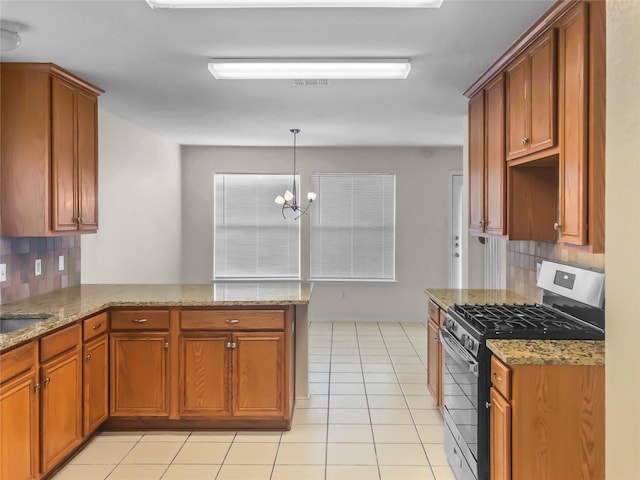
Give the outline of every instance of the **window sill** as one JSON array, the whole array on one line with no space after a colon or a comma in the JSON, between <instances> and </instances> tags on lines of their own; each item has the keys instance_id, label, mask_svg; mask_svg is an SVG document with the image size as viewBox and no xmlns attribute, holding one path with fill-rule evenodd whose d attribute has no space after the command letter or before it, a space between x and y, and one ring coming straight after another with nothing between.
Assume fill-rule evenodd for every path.
<instances>
[{"instance_id":1,"label":"window sill","mask_svg":"<svg viewBox=\"0 0 640 480\"><path fill-rule=\"evenodd\" d=\"M396 279L326 279L310 278L306 281L312 282L317 284L342 285L346 284L355 285L392 285L399 284L399 281Z\"/></svg>"}]
</instances>

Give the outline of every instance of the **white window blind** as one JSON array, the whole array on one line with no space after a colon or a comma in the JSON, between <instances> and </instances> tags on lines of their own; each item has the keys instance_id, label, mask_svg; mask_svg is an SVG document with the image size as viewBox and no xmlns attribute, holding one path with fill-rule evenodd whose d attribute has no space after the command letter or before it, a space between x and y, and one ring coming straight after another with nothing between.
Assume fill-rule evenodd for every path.
<instances>
[{"instance_id":1,"label":"white window blind","mask_svg":"<svg viewBox=\"0 0 640 480\"><path fill-rule=\"evenodd\" d=\"M314 174L311 178L311 190L317 192L318 198L311 210L311 248L310 271L312 279L364 280L395 280L395 174Z\"/></svg>"},{"instance_id":2,"label":"white window blind","mask_svg":"<svg viewBox=\"0 0 640 480\"><path fill-rule=\"evenodd\" d=\"M292 216L283 219L280 206L274 203L275 196L292 187L290 175L232 174L215 174L214 182L214 279L299 278L300 266L299 254L300 248L300 222L293 220Z\"/></svg>"}]
</instances>

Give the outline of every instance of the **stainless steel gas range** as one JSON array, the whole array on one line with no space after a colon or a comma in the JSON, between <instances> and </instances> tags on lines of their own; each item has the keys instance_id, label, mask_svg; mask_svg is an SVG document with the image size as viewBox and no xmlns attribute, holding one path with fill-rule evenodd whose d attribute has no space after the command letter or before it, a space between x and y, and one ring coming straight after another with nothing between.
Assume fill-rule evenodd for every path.
<instances>
[{"instance_id":1,"label":"stainless steel gas range","mask_svg":"<svg viewBox=\"0 0 640 480\"><path fill-rule=\"evenodd\" d=\"M486 346L486 339L580 339L599 340L604 339L604 274L572 266L544 261L540 270L538 286L543 289L543 304L491 304L487 305L457 304L449 308L440 337L444 353L444 442L448 460L458 480L488 480L490 476L489 454L490 384L490 361L491 353Z\"/></svg>"}]
</instances>

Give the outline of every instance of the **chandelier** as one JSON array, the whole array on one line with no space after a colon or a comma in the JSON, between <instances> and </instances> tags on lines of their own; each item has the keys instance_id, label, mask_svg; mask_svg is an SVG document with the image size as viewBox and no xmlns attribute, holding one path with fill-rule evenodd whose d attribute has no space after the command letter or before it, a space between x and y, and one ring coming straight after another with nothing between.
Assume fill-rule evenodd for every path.
<instances>
[{"instance_id":1,"label":"chandelier","mask_svg":"<svg viewBox=\"0 0 640 480\"><path fill-rule=\"evenodd\" d=\"M293 173L292 190L286 190L284 195L278 195L275 199L276 204L281 205L283 218L286 218L286 210L288 209L298 215L294 219L296 220L307 213L312 203L317 197L316 193L310 191L307 195L308 204L304 208L298 204L298 200L296 194L296 139L297 135L300 131L300 129L291 129L290 132L294 135L293 150Z\"/></svg>"}]
</instances>

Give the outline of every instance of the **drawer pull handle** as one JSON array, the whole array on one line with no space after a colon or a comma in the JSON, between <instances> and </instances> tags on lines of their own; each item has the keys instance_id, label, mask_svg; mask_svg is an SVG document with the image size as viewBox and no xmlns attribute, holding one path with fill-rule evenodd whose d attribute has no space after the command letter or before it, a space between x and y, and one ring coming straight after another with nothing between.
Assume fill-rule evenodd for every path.
<instances>
[{"instance_id":1,"label":"drawer pull handle","mask_svg":"<svg viewBox=\"0 0 640 480\"><path fill-rule=\"evenodd\" d=\"M99 329L102 325L102 323L99 323L93 326L92 327L93 330L95 330Z\"/></svg>"},{"instance_id":2,"label":"drawer pull handle","mask_svg":"<svg viewBox=\"0 0 640 480\"><path fill-rule=\"evenodd\" d=\"M140 323L145 323L149 320L145 318L141 318L139 319L132 319L132 322L142 324Z\"/></svg>"},{"instance_id":3,"label":"drawer pull handle","mask_svg":"<svg viewBox=\"0 0 640 480\"><path fill-rule=\"evenodd\" d=\"M504 381L503 380L503 378L499 376L495 373L493 373L493 378L500 382Z\"/></svg>"},{"instance_id":4,"label":"drawer pull handle","mask_svg":"<svg viewBox=\"0 0 640 480\"><path fill-rule=\"evenodd\" d=\"M226 318L225 323L230 324L237 324L241 321L238 319L227 319Z\"/></svg>"}]
</instances>

